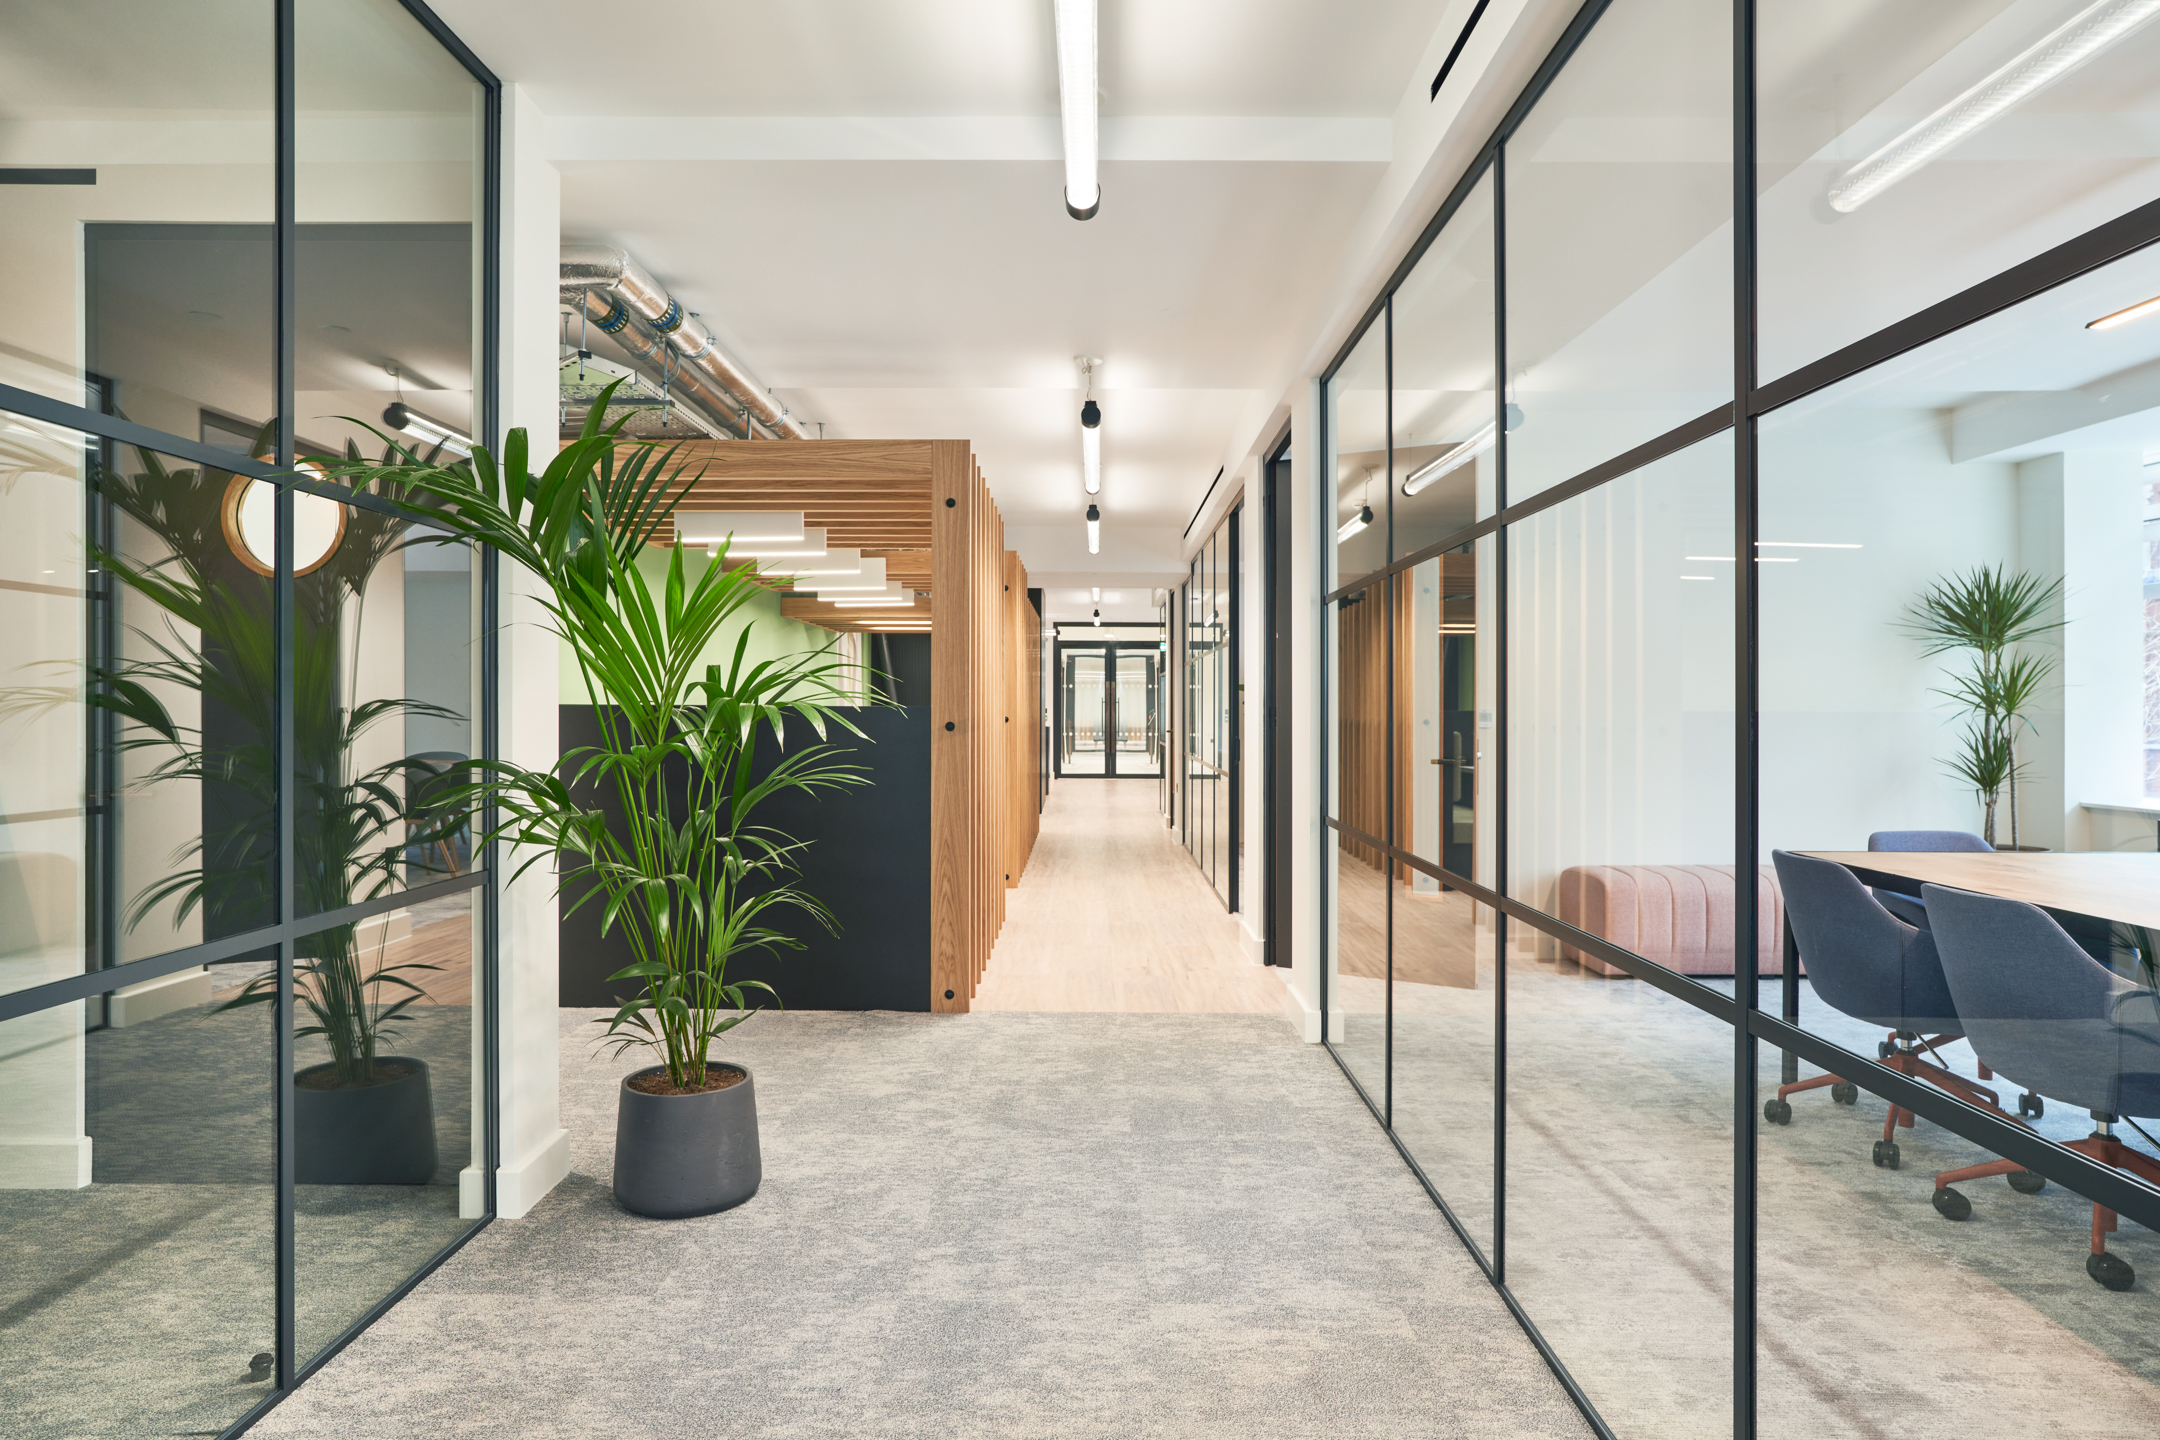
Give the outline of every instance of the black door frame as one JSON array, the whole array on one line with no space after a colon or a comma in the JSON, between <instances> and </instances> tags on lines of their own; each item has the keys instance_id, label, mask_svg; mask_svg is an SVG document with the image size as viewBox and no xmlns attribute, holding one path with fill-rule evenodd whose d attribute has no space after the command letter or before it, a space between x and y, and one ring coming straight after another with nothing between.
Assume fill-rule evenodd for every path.
<instances>
[{"instance_id":1,"label":"black door frame","mask_svg":"<svg viewBox=\"0 0 2160 1440\"><path fill-rule=\"evenodd\" d=\"M1161 640L1067 640L1059 637L1054 644L1052 669L1053 717L1050 743L1056 778L1158 778L1168 767L1169 738L1167 722L1160 718L1160 698L1167 696L1167 668ZM1062 735L1065 725L1065 658L1068 647L1077 652L1102 653L1105 661L1104 681L1106 720L1105 770L1101 773L1068 773L1062 769ZM1119 775L1114 727L1116 712L1116 660L1119 651L1154 656L1158 730L1156 771Z\"/></svg>"},{"instance_id":2,"label":"black door frame","mask_svg":"<svg viewBox=\"0 0 2160 1440\"><path fill-rule=\"evenodd\" d=\"M1289 968L1292 960L1287 944L1291 845L1289 808L1286 802L1291 790L1290 751L1281 738L1280 723L1291 701L1286 689L1291 671L1289 589L1282 570L1290 530L1289 488L1292 434L1287 428L1267 453L1261 468L1260 533L1262 569L1261 614L1265 632L1260 647L1264 659L1261 768L1262 786L1263 964Z\"/></svg>"}]
</instances>

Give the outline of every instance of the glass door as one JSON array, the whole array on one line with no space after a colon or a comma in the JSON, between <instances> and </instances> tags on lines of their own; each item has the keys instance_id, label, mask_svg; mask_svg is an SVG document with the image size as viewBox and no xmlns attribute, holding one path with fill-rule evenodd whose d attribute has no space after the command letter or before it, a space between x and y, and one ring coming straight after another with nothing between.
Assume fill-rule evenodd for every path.
<instances>
[{"instance_id":1,"label":"glass door","mask_svg":"<svg viewBox=\"0 0 2160 1440\"><path fill-rule=\"evenodd\" d=\"M1165 739L1163 658L1159 639L1146 642L1061 643L1058 648L1059 700L1058 729L1058 774L1062 777L1089 776L1151 778L1160 776Z\"/></svg>"},{"instance_id":2,"label":"glass door","mask_svg":"<svg viewBox=\"0 0 2160 1440\"><path fill-rule=\"evenodd\" d=\"M1113 773L1110 766L1109 691L1105 681L1110 657L1109 646L1080 648L1060 646L1059 769L1060 776L1101 776Z\"/></svg>"},{"instance_id":3,"label":"glass door","mask_svg":"<svg viewBox=\"0 0 2160 1440\"><path fill-rule=\"evenodd\" d=\"M1131 646L1109 646L1109 660L1115 680L1110 689L1110 732L1114 738L1110 773L1118 776L1151 778L1160 776L1163 735L1159 709L1162 675L1160 645L1151 644L1144 649Z\"/></svg>"}]
</instances>

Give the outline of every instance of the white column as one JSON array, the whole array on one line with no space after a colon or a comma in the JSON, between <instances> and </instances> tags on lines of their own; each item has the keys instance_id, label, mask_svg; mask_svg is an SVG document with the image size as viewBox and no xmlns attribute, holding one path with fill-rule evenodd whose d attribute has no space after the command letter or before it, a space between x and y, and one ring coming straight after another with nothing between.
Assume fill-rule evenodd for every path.
<instances>
[{"instance_id":1,"label":"white column","mask_svg":"<svg viewBox=\"0 0 2160 1440\"><path fill-rule=\"evenodd\" d=\"M501 893L497 1009L500 1040L500 1167L496 1175L498 1214L505 1219L523 1217L568 1173L568 1133L560 1124L558 946L552 872L538 866ZM506 85L503 100L502 392L506 427L527 430L533 469L540 469L559 447L557 307L560 252L560 175L545 157L546 118L520 87ZM558 754L559 656L536 596L540 582L522 568L505 565L499 580L499 734L503 758L533 768L551 767ZM504 856L504 875L514 871L522 856Z\"/></svg>"},{"instance_id":2,"label":"white column","mask_svg":"<svg viewBox=\"0 0 2160 1440\"><path fill-rule=\"evenodd\" d=\"M2063 579L2062 630L2049 642L2060 660L2059 686L2044 696L2034 719L2036 731L2020 740L2021 755L2033 772L2020 786L2020 842L2073 851L2105 846L2109 834L2094 835L2092 819L2081 802L2132 802L2142 793L2144 618L2142 535L2144 476L2140 452L2114 451L2049 454L2018 465L2019 565L2046 580ZM2006 840L2005 819L1998 818L1998 837Z\"/></svg>"},{"instance_id":3,"label":"white column","mask_svg":"<svg viewBox=\"0 0 2160 1440\"><path fill-rule=\"evenodd\" d=\"M1290 524L1282 575L1290 590L1289 708L1277 718L1279 742L1289 747L1289 858L1288 950L1292 964L1284 978L1303 1011L1302 1038L1315 1044L1322 1039L1319 976L1326 952L1320 926L1321 888L1332 868L1322 869L1324 822L1317 796L1322 687L1316 680L1322 611L1317 538L1324 524L1319 441L1322 393L1319 380L1308 381L1293 414L1291 482L1286 500Z\"/></svg>"}]
</instances>

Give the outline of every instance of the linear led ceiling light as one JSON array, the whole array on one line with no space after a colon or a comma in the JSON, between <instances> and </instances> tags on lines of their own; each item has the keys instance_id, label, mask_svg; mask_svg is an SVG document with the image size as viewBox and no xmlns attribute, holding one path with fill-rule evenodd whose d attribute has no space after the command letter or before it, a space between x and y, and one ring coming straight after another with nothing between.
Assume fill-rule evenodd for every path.
<instances>
[{"instance_id":1,"label":"linear led ceiling light","mask_svg":"<svg viewBox=\"0 0 2160 1440\"><path fill-rule=\"evenodd\" d=\"M1065 201L1068 212L1075 220L1090 220L1099 210L1098 75L1097 0L1053 0L1066 176Z\"/></svg>"},{"instance_id":2,"label":"linear led ceiling light","mask_svg":"<svg viewBox=\"0 0 2160 1440\"><path fill-rule=\"evenodd\" d=\"M812 590L822 598L829 592L887 592L888 584L884 558L862 559L860 572L852 575L836 575L812 577L808 585L796 588Z\"/></svg>"},{"instance_id":3,"label":"linear led ceiling light","mask_svg":"<svg viewBox=\"0 0 2160 1440\"><path fill-rule=\"evenodd\" d=\"M1091 503L1086 510L1086 520L1089 554L1099 554L1100 542L1100 514L1098 505Z\"/></svg>"},{"instance_id":4,"label":"linear led ceiling light","mask_svg":"<svg viewBox=\"0 0 2160 1440\"><path fill-rule=\"evenodd\" d=\"M851 577L863 574L864 562L860 549L833 549L823 556L773 559L758 564L762 573L772 576L815 577Z\"/></svg>"},{"instance_id":5,"label":"linear led ceiling light","mask_svg":"<svg viewBox=\"0 0 2160 1440\"><path fill-rule=\"evenodd\" d=\"M915 595L912 589L901 582L892 582L887 588L887 593L877 596L844 596L828 602L841 607L880 607L889 608L912 607L915 603Z\"/></svg>"},{"instance_id":6,"label":"linear led ceiling light","mask_svg":"<svg viewBox=\"0 0 2160 1440\"><path fill-rule=\"evenodd\" d=\"M438 445L463 457L469 457L472 445L470 438L461 431L413 410L399 400L386 407L382 416L384 423L393 429L432 445Z\"/></svg>"},{"instance_id":7,"label":"linear led ceiling light","mask_svg":"<svg viewBox=\"0 0 2160 1440\"><path fill-rule=\"evenodd\" d=\"M1083 381L1084 401L1080 414L1084 488L1090 496L1100 492L1100 444L1101 408L1092 396L1092 380L1094 372L1101 362L1099 357L1076 357Z\"/></svg>"},{"instance_id":8,"label":"linear led ceiling light","mask_svg":"<svg viewBox=\"0 0 2160 1440\"><path fill-rule=\"evenodd\" d=\"M739 537L729 545L727 555L728 560L820 558L828 556L826 529L806 528L802 539L797 542L744 540Z\"/></svg>"},{"instance_id":9,"label":"linear led ceiling light","mask_svg":"<svg viewBox=\"0 0 2160 1440\"><path fill-rule=\"evenodd\" d=\"M780 543L795 545L802 543L806 535L803 512L677 512L673 516L679 542L696 546L715 546L727 541L733 554L734 545Z\"/></svg>"},{"instance_id":10,"label":"linear led ceiling light","mask_svg":"<svg viewBox=\"0 0 2160 1440\"><path fill-rule=\"evenodd\" d=\"M2156 313L2160 313L2160 295L2087 323L2087 330L2105 330Z\"/></svg>"},{"instance_id":11,"label":"linear led ceiling light","mask_svg":"<svg viewBox=\"0 0 2160 1440\"><path fill-rule=\"evenodd\" d=\"M1410 474L1402 484L1402 494L1412 497L1441 477L1453 471L1493 446L1498 432L1496 423L1489 422L1468 439L1461 442Z\"/></svg>"},{"instance_id":12,"label":"linear led ceiling light","mask_svg":"<svg viewBox=\"0 0 2160 1440\"><path fill-rule=\"evenodd\" d=\"M1102 593L1100 587L1091 587L1091 601L1099 603L1102 598Z\"/></svg>"},{"instance_id":13,"label":"linear led ceiling light","mask_svg":"<svg viewBox=\"0 0 2160 1440\"><path fill-rule=\"evenodd\" d=\"M2012 60L1849 169L1830 186L1828 201L1834 211L1849 213L2160 15L2160 0L2098 0Z\"/></svg>"}]
</instances>

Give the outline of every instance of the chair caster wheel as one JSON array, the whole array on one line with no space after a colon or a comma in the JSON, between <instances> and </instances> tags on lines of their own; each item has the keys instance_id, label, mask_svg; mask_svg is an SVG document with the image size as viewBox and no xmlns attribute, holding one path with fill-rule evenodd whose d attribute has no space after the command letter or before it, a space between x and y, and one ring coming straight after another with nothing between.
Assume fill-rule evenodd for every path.
<instances>
[{"instance_id":1,"label":"chair caster wheel","mask_svg":"<svg viewBox=\"0 0 2160 1440\"><path fill-rule=\"evenodd\" d=\"M2024 1194L2036 1194L2043 1190L2047 1183L2046 1178L2037 1172L2025 1170L2010 1173L2005 1177L2012 1189Z\"/></svg>"},{"instance_id":2,"label":"chair caster wheel","mask_svg":"<svg viewBox=\"0 0 2160 1440\"><path fill-rule=\"evenodd\" d=\"M1895 1170L1900 1167L1901 1154L1899 1145L1894 1141L1876 1141L1872 1153L1873 1162L1877 1167Z\"/></svg>"},{"instance_id":3,"label":"chair caster wheel","mask_svg":"<svg viewBox=\"0 0 2160 1440\"><path fill-rule=\"evenodd\" d=\"M1932 1202L1937 1212L1952 1221L1966 1221L1971 1215L1971 1205L1968 1199L1952 1188L1944 1187L1933 1191Z\"/></svg>"},{"instance_id":4,"label":"chair caster wheel","mask_svg":"<svg viewBox=\"0 0 2160 1440\"><path fill-rule=\"evenodd\" d=\"M1849 1082L1841 1082L1831 1087L1831 1096L1834 1102L1843 1105L1856 1105L1859 1092L1856 1084Z\"/></svg>"},{"instance_id":5,"label":"chair caster wheel","mask_svg":"<svg viewBox=\"0 0 2160 1440\"><path fill-rule=\"evenodd\" d=\"M2131 1265L2110 1253L2103 1252L2087 1255L2086 1268L2090 1277L2109 1290L2118 1292L2131 1290L2135 1282L2135 1274Z\"/></svg>"},{"instance_id":6,"label":"chair caster wheel","mask_svg":"<svg viewBox=\"0 0 2160 1440\"><path fill-rule=\"evenodd\" d=\"M1783 1125L1789 1124L1793 1109L1788 1101L1774 1098L1764 1103L1763 1112L1765 1119L1774 1124Z\"/></svg>"},{"instance_id":7,"label":"chair caster wheel","mask_svg":"<svg viewBox=\"0 0 2160 1440\"><path fill-rule=\"evenodd\" d=\"M1897 1047L1893 1041L1878 1042L1877 1049L1878 1059L1888 1059L1897 1053Z\"/></svg>"},{"instance_id":8,"label":"chair caster wheel","mask_svg":"<svg viewBox=\"0 0 2160 1440\"><path fill-rule=\"evenodd\" d=\"M2044 1099L2040 1095L2028 1092L2020 1095L2018 1102L2018 1112L2021 1117L2032 1118L2041 1118L2045 1112Z\"/></svg>"}]
</instances>

